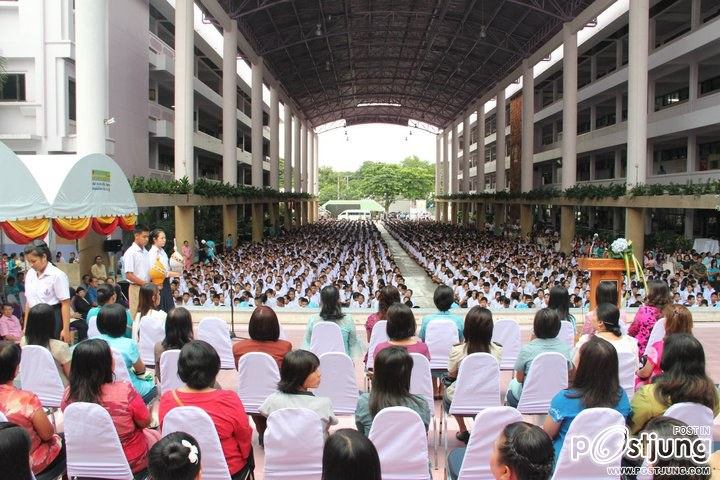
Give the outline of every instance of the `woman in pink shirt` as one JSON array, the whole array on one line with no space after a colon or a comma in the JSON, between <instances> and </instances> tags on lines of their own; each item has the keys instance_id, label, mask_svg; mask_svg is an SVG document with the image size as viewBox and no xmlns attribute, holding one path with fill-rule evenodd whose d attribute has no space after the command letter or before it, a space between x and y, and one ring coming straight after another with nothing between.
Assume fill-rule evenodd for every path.
<instances>
[{"instance_id":1,"label":"woman in pink shirt","mask_svg":"<svg viewBox=\"0 0 720 480\"><path fill-rule=\"evenodd\" d=\"M379 297L378 299L379 303L377 312L368 316L365 326L367 335L367 340L369 341L371 336L372 330L375 324L379 321L387 319L387 311L390 306L395 303L400 303L400 295L398 289L393 286L385 286L379 292Z\"/></svg>"},{"instance_id":2,"label":"woman in pink shirt","mask_svg":"<svg viewBox=\"0 0 720 480\"><path fill-rule=\"evenodd\" d=\"M380 351L391 346L399 346L404 348L410 353L420 353L430 359L430 353L426 344L415 335L417 328L416 321L412 309L406 305L401 303L395 303L388 308L387 313L387 325L386 329L389 340L378 344L374 352L375 358Z\"/></svg>"},{"instance_id":3,"label":"woman in pink shirt","mask_svg":"<svg viewBox=\"0 0 720 480\"><path fill-rule=\"evenodd\" d=\"M129 382L114 381L113 368L113 359L109 344L103 339L91 339L79 343L74 350L71 368L70 382L61 406L63 410L72 402L85 402L98 404L108 411L115 427L126 457L133 473L139 473L148 467L148 451L160 438L160 432L148 428L151 423L151 415L141 396Z\"/></svg>"},{"instance_id":4,"label":"woman in pink shirt","mask_svg":"<svg viewBox=\"0 0 720 480\"><path fill-rule=\"evenodd\" d=\"M643 355L652 330L655 324L662 316L663 309L672 302L669 291L668 284L661 280L648 281L648 290L645 305L639 308L636 314L633 322L628 329L628 334L638 340L639 356Z\"/></svg>"}]
</instances>

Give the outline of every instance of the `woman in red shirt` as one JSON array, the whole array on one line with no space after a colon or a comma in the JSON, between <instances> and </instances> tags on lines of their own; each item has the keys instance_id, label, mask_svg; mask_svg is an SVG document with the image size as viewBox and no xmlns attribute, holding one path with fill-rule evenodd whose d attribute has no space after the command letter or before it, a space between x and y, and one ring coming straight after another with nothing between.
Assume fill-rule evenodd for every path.
<instances>
[{"instance_id":1,"label":"woman in red shirt","mask_svg":"<svg viewBox=\"0 0 720 480\"><path fill-rule=\"evenodd\" d=\"M214 388L216 378L220 368L219 355L209 343L199 340L194 340L182 347L178 363L178 375L186 386L163 394L160 401L159 413L160 423L163 423L165 415L176 406L196 406L207 412L215 425L232 480L245 480L254 469L254 464L251 445L252 431L242 403L236 392L229 390L221 390Z\"/></svg>"},{"instance_id":2,"label":"woman in red shirt","mask_svg":"<svg viewBox=\"0 0 720 480\"><path fill-rule=\"evenodd\" d=\"M147 458L149 449L160 439L160 432L147 428L151 423L151 415L142 398L129 382L113 382L113 357L108 343L101 339L91 339L79 343L75 348L71 365L70 382L61 406L63 410L72 402L85 402L99 404L107 410L114 424L127 459L133 473L137 473L146 469L148 464Z\"/></svg>"},{"instance_id":3,"label":"woman in red shirt","mask_svg":"<svg viewBox=\"0 0 720 480\"><path fill-rule=\"evenodd\" d=\"M404 304L400 303L395 303L388 308L387 315L388 316L386 330L389 340L378 344L375 349L374 354L376 358L378 353L384 349L393 346L399 346L405 348L410 353L419 353L430 359L430 353L428 347L422 340L415 336L417 326L415 318L411 308Z\"/></svg>"},{"instance_id":4,"label":"woman in red shirt","mask_svg":"<svg viewBox=\"0 0 720 480\"><path fill-rule=\"evenodd\" d=\"M19 425L28 433L30 440L30 465L33 473L37 475L43 472L55 471L56 467L64 470L65 460L64 446L60 436L55 433L55 429L45 413L39 399L34 393L16 388L13 383L18 372L21 358L21 348L17 343L6 341L0 341L0 412L4 413L9 422ZM0 478L5 474L0 473Z\"/></svg>"},{"instance_id":5,"label":"woman in red shirt","mask_svg":"<svg viewBox=\"0 0 720 480\"><path fill-rule=\"evenodd\" d=\"M260 306L255 309L250 317L248 326L250 339L241 340L233 345L233 353L237 367L239 360L244 354L252 352L262 352L271 355L277 363L280 369L283 359L286 353L292 350L292 344L286 340L279 339L280 333L280 328L277 316L273 309L267 306Z\"/></svg>"}]
</instances>

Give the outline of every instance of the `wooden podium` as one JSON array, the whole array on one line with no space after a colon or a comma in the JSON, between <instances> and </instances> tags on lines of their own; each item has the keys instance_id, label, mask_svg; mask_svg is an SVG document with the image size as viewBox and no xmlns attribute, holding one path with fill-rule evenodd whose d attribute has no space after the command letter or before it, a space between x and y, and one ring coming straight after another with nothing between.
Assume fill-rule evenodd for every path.
<instances>
[{"instance_id":1,"label":"wooden podium","mask_svg":"<svg viewBox=\"0 0 720 480\"><path fill-rule=\"evenodd\" d=\"M618 291L618 302L622 301L623 274L625 273L625 262L621 259L597 258L579 258L578 265L582 270L590 271L590 307L593 311L597 307L595 295L597 287L601 281L610 281L615 283Z\"/></svg>"}]
</instances>

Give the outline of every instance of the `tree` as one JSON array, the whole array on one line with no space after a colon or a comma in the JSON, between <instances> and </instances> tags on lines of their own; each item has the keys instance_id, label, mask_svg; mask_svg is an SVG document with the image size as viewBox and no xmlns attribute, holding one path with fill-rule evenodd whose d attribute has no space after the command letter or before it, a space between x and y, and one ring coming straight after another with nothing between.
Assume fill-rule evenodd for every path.
<instances>
[{"instance_id":1,"label":"tree","mask_svg":"<svg viewBox=\"0 0 720 480\"><path fill-rule=\"evenodd\" d=\"M336 172L330 167L320 167L318 179L319 181L319 194L318 194L320 205L330 200L339 199L357 199L361 196L354 187L354 173L352 172Z\"/></svg>"}]
</instances>

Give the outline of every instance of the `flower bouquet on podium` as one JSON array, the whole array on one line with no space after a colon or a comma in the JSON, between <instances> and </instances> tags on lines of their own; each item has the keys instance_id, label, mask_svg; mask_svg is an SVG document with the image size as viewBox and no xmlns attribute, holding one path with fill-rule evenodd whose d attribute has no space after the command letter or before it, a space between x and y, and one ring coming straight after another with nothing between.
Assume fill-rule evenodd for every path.
<instances>
[{"instance_id":1,"label":"flower bouquet on podium","mask_svg":"<svg viewBox=\"0 0 720 480\"><path fill-rule=\"evenodd\" d=\"M170 270L174 272L182 273L184 266L184 260L177 247L177 242L174 238L174 245L173 252L169 259Z\"/></svg>"},{"instance_id":2,"label":"flower bouquet on podium","mask_svg":"<svg viewBox=\"0 0 720 480\"><path fill-rule=\"evenodd\" d=\"M630 286L631 273L631 269L634 269L638 277L643 283L645 291L647 292L647 286L642 264L638 260L633 251L633 247L632 242L624 238L619 238L612 242L609 251L609 255L611 258L624 260L628 287Z\"/></svg>"}]
</instances>

